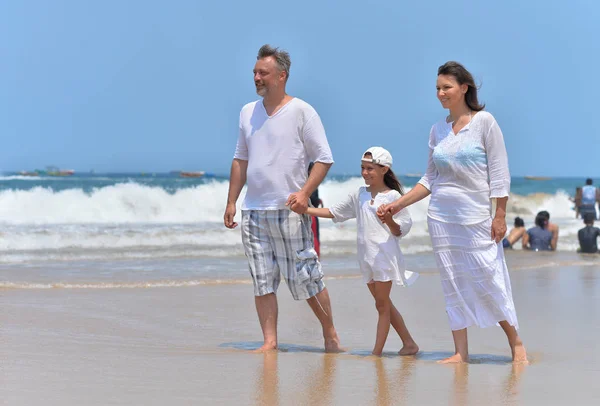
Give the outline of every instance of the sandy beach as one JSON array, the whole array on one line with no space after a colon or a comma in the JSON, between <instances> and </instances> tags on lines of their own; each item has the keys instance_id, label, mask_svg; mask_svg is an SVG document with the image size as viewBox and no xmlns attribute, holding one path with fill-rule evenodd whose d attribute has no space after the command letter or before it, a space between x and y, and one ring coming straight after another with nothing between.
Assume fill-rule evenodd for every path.
<instances>
[{"instance_id":1,"label":"sandy beach","mask_svg":"<svg viewBox=\"0 0 600 406\"><path fill-rule=\"evenodd\" d=\"M529 366L514 366L510 361L509 350L500 328L469 329L471 362L465 366L440 365L435 362L453 351L452 339L447 324L438 274L425 270L412 288L394 288L391 295L422 351L415 357L397 357L400 341L391 333L382 359L369 356L375 337L376 313L366 287L350 272L332 271L328 279L336 325L347 353L333 355L323 353L319 325L306 304L293 302L284 284L280 291L280 352L258 355L250 351L258 347L261 335L254 308L251 285L243 279L185 287L75 289L64 288L0 290L2 383L0 393L2 405L152 405L171 404L342 405L433 404L467 405L498 404L593 405L600 401L600 350L597 342L600 335L600 262L598 257L570 255L539 257L527 264L531 256L508 253L512 282L522 335L532 360Z\"/></svg>"}]
</instances>

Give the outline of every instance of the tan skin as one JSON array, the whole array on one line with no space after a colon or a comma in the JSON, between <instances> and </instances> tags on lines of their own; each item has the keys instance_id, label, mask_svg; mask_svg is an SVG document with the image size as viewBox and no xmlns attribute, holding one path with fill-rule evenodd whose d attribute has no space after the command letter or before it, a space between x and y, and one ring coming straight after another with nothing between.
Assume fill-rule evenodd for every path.
<instances>
[{"instance_id":1,"label":"tan skin","mask_svg":"<svg viewBox=\"0 0 600 406\"><path fill-rule=\"evenodd\" d=\"M410 334L400 313L395 307L390 298L390 293L392 286L392 281L386 282L372 281L366 285L375 300L375 305L378 312L378 320L376 336L376 341L373 349L372 354L378 356L382 355L383 349L388 336L391 324L394 328L403 342L403 346L399 353L401 355L415 355L420 349ZM361 161L361 173L367 185L372 197L371 204L374 204L374 200L378 193L386 193L391 190L384 184L384 174L389 170L387 167L367 162ZM382 222L387 225L393 235L400 236L401 232L400 226L393 220L393 214L390 212L383 215ZM313 216L327 218L335 218L328 208L308 208L306 213ZM364 156L370 158L370 154Z\"/></svg>"},{"instance_id":2,"label":"tan skin","mask_svg":"<svg viewBox=\"0 0 600 406\"><path fill-rule=\"evenodd\" d=\"M286 93L287 72L279 70L274 57L267 57L257 60L253 71L255 87L258 94L263 97L263 104L268 115L272 116L294 98ZM255 304L264 339L263 345L255 351L263 352L277 349L278 341L277 330L278 308L277 299L275 293L255 297ZM339 338L334 326L331 306L327 288L306 301L322 325L325 352L339 352L344 350L340 347ZM229 188L226 207L224 215L224 225L231 230L239 225L234 219L236 212L236 203L247 178L248 160L234 159L231 167ZM286 204L296 213L302 214L307 210L309 197L322 181L327 173L331 164L316 162L307 181L300 191L290 194Z\"/></svg>"},{"instance_id":3,"label":"tan skin","mask_svg":"<svg viewBox=\"0 0 600 406\"><path fill-rule=\"evenodd\" d=\"M506 237L510 245L512 246L520 239L526 234L526 228L524 227L514 227L510 232L508 236Z\"/></svg>"},{"instance_id":4,"label":"tan skin","mask_svg":"<svg viewBox=\"0 0 600 406\"><path fill-rule=\"evenodd\" d=\"M450 110L447 119L448 123L452 122L452 129L455 136L466 126L477 112L473 112L466 103L465 95L469 87L465 84L460 84L452 75L438 75L436 86L438 99L444 108ZM395 213L428 196L431 192L421 184L417 184L413 189L393 203L381 206L378 210L378 217L383 218L388 212ZM506 208L508 197L496 198L496 212L491 226L490 237L497 243L501 241L506 232ZM514 363L527 362L526 351L516 329L504 320L499 322L508 339ZM455 355L437 362L444 363L457 363L468 362L468 347L467 328L459 330L452 331L455 347Z\"/></svg>"}]
</instances>

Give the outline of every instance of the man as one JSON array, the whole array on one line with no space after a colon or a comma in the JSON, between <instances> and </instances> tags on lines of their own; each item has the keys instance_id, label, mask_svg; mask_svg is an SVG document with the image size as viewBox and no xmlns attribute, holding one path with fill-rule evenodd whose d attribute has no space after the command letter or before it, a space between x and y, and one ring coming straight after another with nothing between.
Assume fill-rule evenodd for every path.
<instances>
[{"instance_id":1,"label":"man","mask_svg":"<svg viewBox=\"0 0 600 406\"><path fill-rule=\"evenodd\" d=\"M285 89L291 63L288 52L265 45L259 50L254 70L254 80L257 93L264 99L246 105L241 109L239 125L240 132L231 169L229 190L224 222L226 227L235 228L236 203L243 186L247 181L247 192L242 207L242 239L254 285L255 303L264 339L263 345L258 352L277 349L277 326L278 308L276 294L282 273L295 300L306 300L321 323L326 352L340 352L339 340L334 326L329 296L322 279L321 265L315 252L310 217L304 214L308 206L309 197L325 177L333 161L323 126L317 113L308 103L287 94ZM311 174L307 176L309 161L315 161Z\"/></svg>"},{"instance_id":2,"label":"man","mask_svg":"<svg viewBox=\"0 0 600 406\"><path fill-rule=\"evenodd\" d=\"M575 199L576 203L579 202L579 213L583 218L586 213L591 213L594 215L594 219L597 219L596 206L597 201L600 205L600 190L593 186L593 181L590 177L586 181L586 185L579 190L578 188Z\"/></svg>"},{"instance_id":3,"label":"man","mask_svg":"<svg viewBox=\"0 0 600 406\"><path fill-rule=\"evenodd\" d=\"M600 235L600 229L593 226L594 224L595 217L593 213L587 213L583 216L584 220L585 227L578 231L578 239L580 244L580 248L577 252L586 253L598 253L597 239Z\"/></svg>"}]
</instances>

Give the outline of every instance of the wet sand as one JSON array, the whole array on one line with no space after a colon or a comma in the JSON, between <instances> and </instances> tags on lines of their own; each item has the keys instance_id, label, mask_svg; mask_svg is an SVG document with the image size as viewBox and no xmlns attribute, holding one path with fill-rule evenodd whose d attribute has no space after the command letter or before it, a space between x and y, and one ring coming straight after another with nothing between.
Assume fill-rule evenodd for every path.
<instances>
[{"instance_id":1,"label":"wet sand","mask_svg":"<svg viewBox=\"0 0 600 406\"><path fill-rule=\"evenodd\" d=\"M412 288L394 288L391 295L422 351L415 357L395 356L401 345L392 329L382 359L369 356L375 338L376 314L371 296L359 278L342 276L328 281L336 325L347 354L323 354L320 327L306 304L293 301L284 283L279 289L281 351L258 355L249 351L259 346L261 337L250 284L225 284L139 289L0 289L0 358L1 372L0 405L185 405L189 404L282 405L496 405L591 405L600 404L600 263L594 259L578 265L557 267L531 267L510 273L522 335L532 362L527 366L513 366L507 342L500 328L469 329L471 363L464 365L440 365L435 362L449 355L453 348L438 275L425 272Z\"/></svg>"}]
</instances>

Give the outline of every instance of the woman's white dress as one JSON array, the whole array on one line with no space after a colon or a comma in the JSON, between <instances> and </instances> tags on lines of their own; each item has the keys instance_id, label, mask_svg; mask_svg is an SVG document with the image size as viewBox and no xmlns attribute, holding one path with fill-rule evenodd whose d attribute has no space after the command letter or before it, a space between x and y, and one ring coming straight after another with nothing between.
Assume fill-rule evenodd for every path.
<instances>
[{"instance_id":1,"label":"woman's white dress","mask_svg":"<svg viewBox=\"0 0 600 406\"><path fill-rule=\"evenodd\" d=\"M510 178L506 150L502 133L493 116L483 110L474 115L469 123L456 136L452 130L452 124L444 120L432 126L429 142L430 153L427 172L419 182L432 192L428 212L428 227L446 301L446 309L452 331L475 325L485 327L496 325L500 321L506 320L509 324L519 328L502 244L491 240L492 208L491 199L509 196Z\"/></svg>"}]
</instances>

